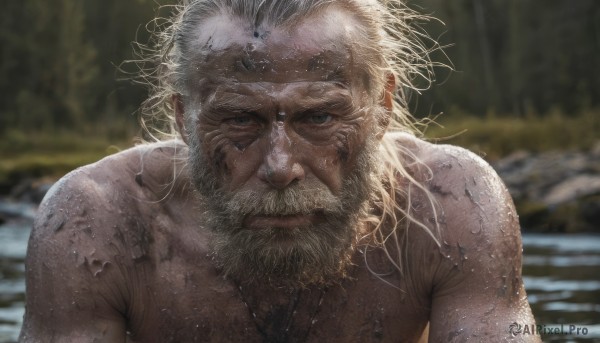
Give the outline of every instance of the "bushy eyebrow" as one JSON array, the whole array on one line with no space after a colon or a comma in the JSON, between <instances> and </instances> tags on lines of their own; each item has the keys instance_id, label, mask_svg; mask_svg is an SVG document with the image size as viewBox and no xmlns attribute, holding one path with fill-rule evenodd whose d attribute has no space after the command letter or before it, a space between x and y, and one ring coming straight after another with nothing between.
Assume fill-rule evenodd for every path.
<instances>
[{"instance_id":1,"label":"bushy eyebrow","mask_svg":"<svg viewBox=\"0 0 600 343\"><path fill-rule=\"evenodd\" d=\"M354 102L351 92L347 84L339 82L328 83L330 86L325 89L316 85L314 90L309 89L309 96L305 97L300 103L301 107L301 111L310 110L315 110L328 111L338 109L347 110L353 106ZM315 93L311 94L310 95L311 91Z\"/></svg>"},{"instance_id":2,"label":"bushy eyebrow","mask_svg":"<svg viewBox=\"0 0 600 343\"><path fill-rule=\"evenodd\" d=\"M346 112L353 109L353 99L349 96L345 96L341 95L331 98L319 98L311 100L301 104L302 105L299 112Z\"/></svg>"},{"instance_id":3,"label":"bushy eyebrow","mask_svg":"<svg viewBox=\"0 0 600 343\"><path fill-rule=\"evenodd\" d=\"M251 112L260 110L263 106L261 106L259 102L254 101L250 101L249 96L232 92L219 92L213 96L207 103L208 108L224 110L232 112Z\"/></svg>"}]
</instances>

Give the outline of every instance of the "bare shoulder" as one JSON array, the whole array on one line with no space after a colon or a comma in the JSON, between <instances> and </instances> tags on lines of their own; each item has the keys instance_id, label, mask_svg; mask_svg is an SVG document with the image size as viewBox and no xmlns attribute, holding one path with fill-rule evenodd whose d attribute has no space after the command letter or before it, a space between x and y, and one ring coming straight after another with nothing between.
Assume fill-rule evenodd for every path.
<instances>
[{"instance_id":1,"label":"bare shoulder","mask_svg":"<svg viewBox=\"0 0 600 343\"><path fill-rule=\"evenodd\" d=\"M157 229L152 223L168 204L161 199L173 192L173 159L179 146L173 143L162 143L139 146L116 154L95 163L75 170L58 181L49 191L40 205L29 242L26 263L27 307L21 341L42 341L40 337L63 337L65 341L78 341L78 334L99 335L105 338L101 341L114 341L124 333L123 314L127 311L132 279L129 271L151 254L153 240L152 232Z\"/></svg>"},{"instance_id":2,"label":"bare shoulder","mask_svg":"<svg viewBox=\"0 0 600 343\"><path fill-rule=\"evenodd\" d=\"M115 241L129 244L118 247L125 249L135 248L137 242L127 242L127 236L136 235L140 231L150 230L152 226L145 223L150 222L159 209L168 205L168 199L182 195L182 191L176 192L185 181L176 177L176 169L174 160L177 156L177 151L184 148L174 142L146 144L123 151L69 173L60 180L48 191L39 208L30 240L33 244L29 251L31 257L49 245L66 247L77 256L80 250L94 251L95 255L106 254L108 242L116 247ZM43 253L56 253L54 250ZM34 262L30 257L29 264Z\"/></svg>"},{"instance_id":3,"label":"bare shoulder","mask_svg":"<svg viewBox=\"0 0 600 343\"><path fill-rule=\"evenodd\" d=\"M511 198L502 181L492 167L478 156L465 149L448 145L439 145L428 143L406 134L399 134L387 138L394 140L399 148L399 153L406 156L411 174L421 186L416 193L416 197L431 199L438 211L426 210L418 216L424 222L431 218L428 223L437 222L439 229L439 246L414 238L408 255L413 257L413 269L422 271L431 288L432 305L430 338L434 341L459 341L479 337L487 337L491 341L522 341L509 335L508 327L514 322L530 324L534 323L524 290L521 272L521 239L518 218ZM418 262L419 250L435 251L426 264ZM539 341L537 337L532 336L523 341Z\"/></svg>"},{"instance_id":4,"label":"bare shoulder","mask_svg":"<svg viewBox=\"0 0 600 343\"><path fill-rule=\"evenodd\" d=\"M476 154L458 146L433 144L406 134L400 134L393 138L401 148L401 153L410 155L407 159L415 165L408 170L423 188L414 192L415 198L425 198L433 202L434 206L423 206L426 213L420 214L424 221L434 217L438 225L442 255L450 257L442 263L446 268L455 271L447 275L464 274L456 273L456 266L466 266L477 261L483 269L504 274L520 274L521 262L521 239L518 218L512 199L503 182L491 166ZM432 213L435 206L436 212Z\"/></svg>"},{"instance_id":5,"label":"bare shoulder","mask_svg":"<svg viewBox=\"0 0 600 343\"><path fill-rule=\"evenodd\" d=\"M31 238L32 241L41 240L38 236L54 236L60 233L65 227L77 228L81 225L86 226L82 232L90 231L94 226L104 228L118 224L119 213L123 214L127 213L134 214L140 209L135 205L139 201L149 201L156 197L160 196L161 185L168 183L164 166L169 158L168 144L156 145L144 145L123 151L105 158L95 163L76 169L59 180L48 192L42 201L38 210ZM97 234L101 234L107 230L98 230Z\"/></svg>"},{"instance_id":6,"label":"bare shoulder","mask_svg":"<svg viewBox=\"0 0 600 343\"><path fill-rule=\"evenodd\" d=\"M397 134L391 137L401 149L400 154L408 155L407 159L415 166L409 169L416 181L421 183L429 194L440 206L439 214L445 237L451 240L469 241L475 240L482 235L487 239L497 236L509 236L520 235L518 220L514 207L512 199L503 182L492 167L479 156L466 149L451 145L440 145L427 142L407 134Z\"/></svg>"},{"instance_id":7,"label":"bare shoulder","mask_svg":"<svg viewBox=\"0 0 600 343\"><path fill-rule=\"evenodd\" d=\"M174 180L173 170L176 166L179 156L186 147L176 141L171 141L140 145L114 154L92 164L77 169L66 175L52 187L42 202L42 210L47 204L61 199L61 195L71 192L76 189L86 192L89 197L100 197L113 190L132 190L141 185L150 187L152 191L159 193L161 186Z\"/></svg>"}]
</instances>

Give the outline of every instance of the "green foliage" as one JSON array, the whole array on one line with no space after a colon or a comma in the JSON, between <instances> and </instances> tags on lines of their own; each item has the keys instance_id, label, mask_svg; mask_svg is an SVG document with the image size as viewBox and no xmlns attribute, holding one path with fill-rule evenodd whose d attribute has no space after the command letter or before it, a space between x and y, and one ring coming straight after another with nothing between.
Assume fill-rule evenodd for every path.
<instances>
[{"instance_id":1,"label":"green foliage","mask_svg":"<svg viewBox=\"0 0 600 343\"><path fill-rule=\"evenodd\" d=\"M123 136L118 139L105 133L91 137L70 132L58 132L48 133L42 132L30 133L14 130L7 130L0 142L0 150L2 154L0 161L0 190L4 188L10 188L20 180L27 178L36 178L43 177L57 178L76 168L96 161L106 156L131 146L133 142Z\"/></svg>"},{"instance_id":2,"label":"green foliage","mask_svg":"<svg viewBox=\"0 0 600 343\"><path fill-rule=\"evenodd\" d=\"M18 129L26 132L47 131L58 129L71 129L80 130L93 124L102 124L115 121L134 127L136 123L132 116L145 96L145 89L117 80L127 76L117 73L118 65L134 57L131 42L137 39L144 42L149 36L143 26L153 18L159 3L151 0L106 0L102 1L90 0L29 0L7 2L0 13L0 38L2 46L0 68L3 76L0 80L0 89L3 99L0 103L0 134L9 129Z\"/></svg>"},{"instance_id":3,"label":"green foliage","mask_svg":"<svg viewBox=\"0 0 600 343\"><path fill-rule=\"evenodd\" d=\"M556 110L545 116L530 114L524 117L506 116L498 116L490 113L485 117L469 116L454 110L438 119L438 125L431 124L425 134L428 139L465 147L492 160L505 156L512 152L519 150L525 150L536 152L551 150L578 149L588 149L594 146L600 139L598 132L600 132L600 109L586 111L577 115L567 115Z\"/></svg>"}]
</instances>

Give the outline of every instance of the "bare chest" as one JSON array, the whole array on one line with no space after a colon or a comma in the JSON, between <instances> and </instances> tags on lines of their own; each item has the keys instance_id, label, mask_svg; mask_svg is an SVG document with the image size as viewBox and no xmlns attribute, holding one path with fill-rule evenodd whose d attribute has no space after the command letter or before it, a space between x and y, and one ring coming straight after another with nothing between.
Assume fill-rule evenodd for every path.
<instances>
[{"instance_id":1,"label":"bare chest","mask_svg":"<svg viewBox=\"0 0 600 343\"><path fill-rule=\"evenodd\" d=\"M198 266L183 265L160 268L153 274L146 274L149 279L134 298L131 315L128 319L132 341L147 342L312 342L327 340L333 342L407 342L416 341L427 324L429 313L427 306L358 269L355 279L324 288L311 288L300 290L274 291L270 289L245 289L230 281L222 279L209 263Z\"/></svg>"},{"instance_id":2,"label":"bare chest","mask_svg":"<svg viewBox=\"0 0 600 343\"><path fill-rule=\"evenodd\" d=\"M373 275L364 264L362 255L357 257L349 279L325 288L310 288L299 291L274 291L266 288L245 289L231 281L223 279L214 266L206 243L209 239L201 230L193 229L195 221L183 216L177 217L183 222L172 222L172 216L159 216L153 222L153 234L144 258L139 260L127 277L130 296L126 318L130 342L371 342L416 342L427 325L430 305L426 290L405 292L388 285L385 281L404 288L400 277L381 280ZM382 272L387 272L385 264L378 260L372 265L383 265Z\"/></svg>"}]
</instances>

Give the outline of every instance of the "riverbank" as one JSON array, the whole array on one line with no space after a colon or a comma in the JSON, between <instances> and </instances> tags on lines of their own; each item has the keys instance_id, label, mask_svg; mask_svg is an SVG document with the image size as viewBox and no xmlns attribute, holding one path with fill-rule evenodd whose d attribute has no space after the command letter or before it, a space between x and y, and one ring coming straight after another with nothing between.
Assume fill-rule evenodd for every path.
<instances>
[{"instance_id":1,"label":"riverbank","mask_svg":"<svg viewBox=\"0 0 600 343\"><path fill-rule=\"evenodd\" d=\"M595 232L600 233L600 140L592 149L579 151L554 151L539 153L535 153L524 151L517 151L504 158L497 161L492 164L507 186L515 202L520 217L520 221L523 231L572 233L577 232Z\"/></svg>"},{"instance_id":2,"label":"riverbank","mask_svg":"<svg viewBox=\"0 0 600 343\"><path fill-rule=\"evenodd\" d=\"M127 148L133 145L134 140L121 134L114 136L107 133L97 135L78 133L69 131L63 132L32 132L26 133L14 130L9 130L3 133L0 142L0 197L6 197L19 198L22 192L32 189L33 191L42 184L46 184L56 180L72 170L84 165L92 163L106 156Z\"/></svg>"}]
</instances>

